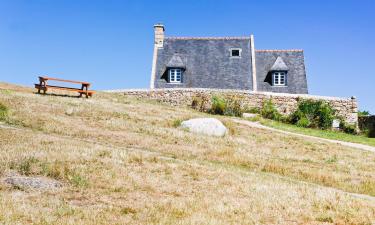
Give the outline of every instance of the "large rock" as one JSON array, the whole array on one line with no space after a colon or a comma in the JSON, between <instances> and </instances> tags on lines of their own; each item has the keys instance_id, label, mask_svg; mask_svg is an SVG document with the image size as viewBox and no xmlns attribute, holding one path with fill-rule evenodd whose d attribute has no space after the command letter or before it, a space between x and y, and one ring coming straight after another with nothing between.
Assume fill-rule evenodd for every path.
<instances>
[{"instance_id":1,"label":"large rock","mask_svg":"<svg viewBox=\"0 0 375 225\"><path fill-rule=\"evenodd\" d=\"M16 176L11 176L13 177L8 177L4 179L4 182L16 188L27 189L31 188L36 189L41 189L48 190L60 188L63 187L61 183L55 180L43 177L36 177Z\"/></svg>"},{"instance_id":2,"label":"large rock","mask_svg":"<svg viewBox=\"0 0 375 225\"><path fill-rule=\"evenodd\" d=\"M225 135L227 131L227 128L218 120L214 118L198 118L196 119L192 119L185 121L181 122L181 127L189 130L190 132L212 136L219 136L221 137Z\"/></svg>"}]
</instances>

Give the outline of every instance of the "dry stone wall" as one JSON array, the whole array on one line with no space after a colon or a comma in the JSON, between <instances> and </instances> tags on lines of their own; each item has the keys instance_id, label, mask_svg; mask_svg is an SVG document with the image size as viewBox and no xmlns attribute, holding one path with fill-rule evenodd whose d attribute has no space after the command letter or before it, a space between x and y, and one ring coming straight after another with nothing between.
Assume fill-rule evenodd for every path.
<instances>
[{"instance_id":1,"label":"dry stone wall","mask_svg":"<svg viewBox=\"0 0 375 225\"><path fill-rule=\"evenodd\" d=\"M291 114L297 107L299 99L308 99L323 100L329 103L336 111L337 115L342 117L350 124L356 124L358 121L358 116L357 114L358 110L357 101L354 97L350 98L345 98L329 97L300 94L271 93L267 92L258 92L234 90L206 89L178 88L170 88L168 89L160 89L148 90L144 89L138 90L123 90L126 96L133 96L137 98L150 99L176 106L191 106L193 99L198 96L203 97L210 100L212 96L216 95L227 96L233 96L241 98L243 106L251 108L252 107L262 107L262 105L265 100L272 99L272 101L278 109L281 114Z\"/></svg>"}]
</instances>

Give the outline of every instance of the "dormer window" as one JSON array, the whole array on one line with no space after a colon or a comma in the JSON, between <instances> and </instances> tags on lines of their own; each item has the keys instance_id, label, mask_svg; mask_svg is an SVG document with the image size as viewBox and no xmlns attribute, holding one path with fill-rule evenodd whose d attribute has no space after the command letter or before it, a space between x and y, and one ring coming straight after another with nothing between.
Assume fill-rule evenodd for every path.
<instances>
[{"instance_id":1,"label":"dormer window","mask_svg":"<svg viewBox=\"0 0 375 225\"><path fill-rule=\"evenodd\" d=\"M272 77L272 82L273 86L286 86L286 77L287 79L286 74L286 72L280 71L275 71L277 72L273 72Z\"/></svg>"},{"instance_id":2,"label":"dormer window","mask_svg":"<svg viewBox=\"0 0 375 225\"><path fill-rule=\"evenodd\" d=\"M231 48L230 51L230 57L236 58L240 58L241 56L242 49L238 48Z\"/></svg>"},{"instance_id":3,"label":"dormer window","mask_svg":"<svg viewBox=\"0 0 375 225\"><path fill-rule=\"evenodd\" d=\"M182 81L182 70L178 68L172 68L174 69L169 69L169 82L172 83L181 83Z\"/></svg>"}]
</instances>

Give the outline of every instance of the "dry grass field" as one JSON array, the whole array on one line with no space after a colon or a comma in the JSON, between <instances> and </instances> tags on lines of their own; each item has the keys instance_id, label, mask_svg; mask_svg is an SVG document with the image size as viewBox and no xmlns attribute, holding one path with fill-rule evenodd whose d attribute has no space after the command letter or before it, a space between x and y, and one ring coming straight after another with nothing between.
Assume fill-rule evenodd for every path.
<instances>
[{"instance_id":1,"label":"dry grass field","mask_svg":"<svg viewBox=\"0 0 375 225\"><path fill-rule=\"evenodd\" d=\"M196 135L175 127L178 121L191 118L212 116L187 108L176 108L150 101L132 99L118 93L99 93L90 99L35 94L33 89L0 83L0 103L8 108L8 115L0 124L0 214L0 224L370 224L375 224L375 153L353 149L336 144L322 143L236 124L229 117L218 117L231 131L223 138ZM38 190L10 186L2 180L12 174L31 177L46 177L63 183L62 189Z\"/></svg>"}]
</instances>

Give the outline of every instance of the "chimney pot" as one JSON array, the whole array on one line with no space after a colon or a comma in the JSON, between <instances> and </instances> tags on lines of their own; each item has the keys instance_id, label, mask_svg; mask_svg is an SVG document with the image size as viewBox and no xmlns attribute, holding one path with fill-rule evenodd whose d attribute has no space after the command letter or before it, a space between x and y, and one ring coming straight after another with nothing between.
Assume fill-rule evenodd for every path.
<instances>
[{"instance_id":1,"label":"chimney pot","mask_svg":"<svg viewBox=\"0 0 375 225\"><path fill-rule=\"evenodd\" d=\"M164 37L164 33L165 29L163 24L159 23L158 23L154 25L154 32L155 44L156 46L161 48L163 47Z\"/></svg>"}]
</instances>

